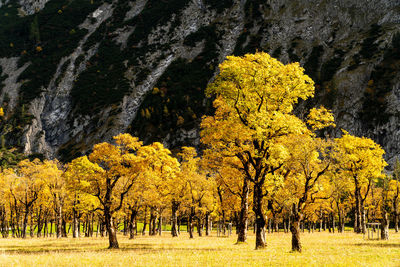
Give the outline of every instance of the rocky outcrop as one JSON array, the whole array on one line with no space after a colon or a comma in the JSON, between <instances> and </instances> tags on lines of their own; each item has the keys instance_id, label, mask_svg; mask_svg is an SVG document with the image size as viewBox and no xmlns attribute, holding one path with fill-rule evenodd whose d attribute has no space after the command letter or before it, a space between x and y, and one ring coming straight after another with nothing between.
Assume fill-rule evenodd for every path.
<instances>
[{"instance_id":1,"label":"rocky outcrop","mask_svg":"<svg viewBox=\"0 0 400 267\"><path fill-rule=\"evenodd\" d=\"M317 85L316 100L299 105L299 112L312 105L324 104L333 110L337 119L338 131L330 134L338 134L342 127L352 133L372 137L385 147L388 161L397 156L400 147L399 114L399 53L400 1L361 1L337 0L333 1L245 0L187 0L85 1L44 1L21 0L16 7L28 16L18 17L22 13L15 11L15 23L11 21L0 29L3 34L13 29L21 29L11 47L9 40L0 42L1 89L0 102L7 107L8 116L12 116L18 105L27 105L32 118L21 132L21 142L26 153L42 153L49 157L60 156L67 160L88 151L93 144L105 140L120 132L129 131L147 141L162 140L172 147L184 144L199 144L198 126L201 116L210 111L210 100L206 99L203 92L206 85L218 71L217 65L229 54L241 55L259 50L267 51L284 62L300 61ZM6 7L7 1L0 0L0 11ZM25 31L17 25L26 25Z\"/></svg>"}]
</instances>

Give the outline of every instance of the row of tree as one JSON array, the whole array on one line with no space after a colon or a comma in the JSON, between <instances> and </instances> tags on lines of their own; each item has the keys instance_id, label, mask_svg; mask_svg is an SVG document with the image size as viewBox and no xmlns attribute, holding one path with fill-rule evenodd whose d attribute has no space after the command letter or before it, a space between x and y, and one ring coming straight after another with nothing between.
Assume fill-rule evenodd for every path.
<instances>
[{"instance_id":1,"label":"row of tree","mask_svg":"<svg viewBox=\"0 0 400 267\"><path fill-rule=\"evenodd\" d=\"M292 232L292 250L301 252L300 231L306 224L311 229L328 221L332 230L337 223L339 232L343 232L346 221L353 220L356 233L364 233L367 220L379 219L382 223L383 234L386 239L390 214L394 218L397 232L399 215L400 165L396 165L394 176L383 175L383 169L387 165L383 158L384 150L370 139L352 136L344 130L340 138L332 139L326 134L335 126L333 115L323 107L309 111L293 110L299 99L306 100L314 95L314 83L297 63L284 65L264 52L240 57L229 57L220 66L220 73L207 89L207 94L214 97L215 114L202 118L201 129L202 152L199 156L193 147L184 147L174 155L160 143L145 145L137 138L124 133L116 136L113 142L97 144L89 155L80 157L65 165L55 161L23 160L16 167L3 169L0 174L0 227L4 238L11 232L13 236L26 237L28 227L31 234L48 235L54 221L58 238L66 235L72 229L73 237L78 237L82 223L86 236L93 234L95 224L100 235L108 234L110 248L118 248L117 233L119 224L132 239L137 231L137 220L142 219L145 228L149 211L149 235L162 230L162 217L170 219L172 236L178 236L181 222L186 222L189 234L193 239L194 225L201 236L203 227L208 235L214 220L224 230L227 222L234 222L238 235L238 242L246 242L249 222L254 223L257 250L266 246L265 234L267 223L273 230L282 222L284 229Z\"/></svg>"}]
</instances>

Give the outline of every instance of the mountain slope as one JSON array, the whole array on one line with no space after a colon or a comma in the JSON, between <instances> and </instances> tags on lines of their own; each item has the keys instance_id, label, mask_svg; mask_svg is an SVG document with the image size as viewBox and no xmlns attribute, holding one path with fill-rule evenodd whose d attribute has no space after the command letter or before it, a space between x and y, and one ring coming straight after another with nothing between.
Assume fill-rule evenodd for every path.
<instances>
[{"instance_id":1,"label":"mountain slope","mask_svg":"<svg viewBox=\"0 0 400 267\"><path fill-rule=\"evenodd\" d=\"M211 101L204 96L204 88L216 73L218 64L228 55L241 55L259 50L267 51L284 62L300 61L317 84L316 99L312 102L302 103L298 109L301 114L303 107L323 104L334 110L339 125L355 134L370 136L383 145L391 159L398 154L400 133L397 129L398 122L400 43L399 35L400 9L399 1L357 1L344 0L326 1L294 0L265 1L203 0L108 0L40 0L0 0L0 46L1 86L0 103L6 107L9 124L0 127L10 144L20 144L26 153L42 153L49 157L59 156L66 160L86 152L95 143L105 140L122 131L128 131L149 141L162 139L172 147L184 144L199 144L198 127L201 116L212 110Z\"/></svg>"}]
</instances>

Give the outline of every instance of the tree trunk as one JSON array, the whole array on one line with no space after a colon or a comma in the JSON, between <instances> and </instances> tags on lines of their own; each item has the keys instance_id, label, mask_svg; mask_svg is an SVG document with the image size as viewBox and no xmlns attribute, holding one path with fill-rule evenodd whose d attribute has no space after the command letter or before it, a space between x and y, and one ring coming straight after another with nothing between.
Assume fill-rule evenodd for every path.
<instances>
[{"instance_id":1,"label":"tree trunk","mask_svg":"<svg viewBox=\"0 0 400 267\"><path fill-rule=\"evenodd\" d=\"M381 221L381 239L384 240L388 240L389 238L389 224L388 213L384 211Z\"/></svg>"},{"instance_id":2,"label":"tree trunk","mask_svg":"<svg viewBox=\"0 0 400 267\"><path fill-rule=\"evenodd\" d=\"M171 233L172 237L178 237L179 234L178 233L177 224L178 226L177 217L177 212L179 208L179 203L174 200L172 202L172 214L171 218L172 222Z\"/></svg>"},{"instance_id":3,"label":"tree trunk","mask_svg":"<svg viewBox=\"0 0 400 267\"><path fill-rule=\"evenodd\" d=\"M22 230L21 236L22 238L26 238L27 224L28 222L29 210L26 210L24 213L23 221Z\"/></svg>"},{"instance_id":4,"label":"tree trunk","mask_svg":"<svg viewBox=\"0 0 400 267\"><path fill-rule=\"evenodd\" d=\"M358 185L358 182L355 178L355 218L354 231L357 233L362 233L363 231L363 227L362 211L363 209L361 201L362 202L360 189Z\"/></svg>"},{"instance_id":5,"label":"tree trunk","mask_svg":"<svg viewBox=\"0 0 400 267\"><path fill-rule=\"evenodd\" d=\"M144 215L144 220L142 232L142 235L146 235L145 234L147 223L147 206L145 206Z\"/></svg>"},{"instance_id":6,"label":"tree trunk","mask_svg":"<svg viewBox=\"0 0 400 267\"><path fill-rule=\"evenodd\" d=\"M198 216L197 221L197 229L199 237L202 237L202 231L203 227L202 223L202 219L201 212Z\"/></svg>"},{"instance_id":7,"label":"tree trunk","mask_svg":"<svg viewBox=\"0 0 400 267\"><path fill-rule=\"evenodd\" d=\"M161 211L159 216L158 223L158 233L160 237L162 234L162 220Z\"/></svg>"},{"instance_id":8,"label":"tree trunk","mask_svg":"<svg viewBox=\"0 0 400 267\"><path fill-rule=\"evenodd\" d=\"M241 206L238 221L237 230L238 234L237 243L242 243L247 241L247 237L248 219L248 203L249 187L248 180L244 178L244 183L242 189L241 202Z\"/></svg>"},{"instance_id":9,"label":"tree trunk","mask_svg":"<svg viewBox=\"0 0 400 267\"><path fill-rule=\"evenodd\" d=\"M292 217L292 221L290 229L292 233L292 251L301 252L302 250L300 238L300 231L301 215L299 212L297 207L296 204L293 204L293 208L292 213L293 213Z\"/></svg>"},{"instance_id":10,"label":"tree trunk","mask_svg":"<svg viewBox=\"0 0 400 267\"><path fill-rule=\"evenodd\" d=\"M33 221L33 214L30 218L30 237L33 238L34 236L34 231L35 229Z\"/></svg>"},{"instance_id":11,"label":"tree trunk","mask_svg":"<svg viewBox=\"0 0 400 267\"><path fill-rule=\"evenodd\" d=\"M62 213L61 206L57 206L56 209L56 236L57 238L61 238L62 236Z\"/></svg>"},{"instance_id":12,"label":"tree trunk","mask_svg":"<svg viewBox=\"0 0 400 267\"><path fill-rule=\"evenodd\" d=\"M295 219L293 219L290 230L291 230L292 236L292 251L294 251L301 252L302 248L301 246L300 235L300 221Z\"/></svg>"},{"instance_id":13,"label":"tree trunk","mask_svg":"<svg viewBox=\"0 0 400 267\"><path fill-rule=\"evenodd\" d=\"M114 224L112 216L108 207L105 207L104 212L105 222L108 235L109 239L109 249L118 249L119 247L119 245L117 239L117 233Z\"/></svg>"},{"instance_id":14,"label":"tree trunk","mask_svg":"<svg viewBox=\"0 0 400 267\"><path fill-rule=\"evenodd\" d=\"M78 222L77 212L74 207L73 210L73 238L75 238L79 237L78 228L79 228L78 223Z\"/></svg>"},{"instance_id":15,"label":"tree trunk","mask_svg":"<svg viewBox=\"0 0 400 267\"><path fill-rule=\"evenodd\" d=\"M266 223L264 215L262 209L262 203L263 197L262 190L261 186L258 186L258 184L254 184L253 200L253 210L255 214L256 226L256 249L261 249L266 247L265 232L265 225Z\"/></svg>"},{"instance_id":16,"label":"tree trunk","mask_svg":"<svg viewBox=\"0 0 400 267\"><path fill-rule=\"evenodd\" d=\"M134 239L134 238L136 227L135 221L136 221L137 210L135 209L131 209L131 214L129 224L129 231L130 237L128 238L133 239Z\"/></svg>"},{"instance_id":17,"label":"tree trunk","mask_svg":"<svg viewBox=\"0 0 400 267\"><path fill-rule=\"evenodd\" d=\"M364 205L362 202L361 209L361 231L364 235L366 232L366 216L364 206Z\"/></svg>"},{"instance_id":18,"label":"tree trunk","mask_svg":"<svg viewBox=\"0 0 400 267\"><path fill-rule=\"evenodd\" d=\"M191 207L191 212L190 210L188 225L189 236L192 240L193 236L193 218L195 214L195 208L193 207Z\"/></svg>"},{"instance_id":19,"label":"tree trunk","mask_svg":"<svg viewBox=\"0 0 400 267\"><path fill-rule=\"evenodd\" d=\"M343 233L344 229L341 227L343 227L342 222L342 212L340 208L339 203L337 203L338 217L338 231L339 233Z\"/></svg>"},{"instance_id":20,"label":"tree trunk","mask_svg":"<svg viewBox=\"0 0 400 267\"><path fill-rule=\"evenodd\" d=\"M396 213L394 217L394 223L395 225L394 224L395 232L398 233L399 231L399 214Z\"/></svg>"},{"instance_id":21,"label":"tree trunk","mask_svg":"<svg viewBox=\"0 0 400 267\"><path fill-rule=\"evenodd\" d=\"M209 236L210 234L210 218L209 213L207 210L205 217L205 226L206 236Z\"/></svg>"}]
</instances>

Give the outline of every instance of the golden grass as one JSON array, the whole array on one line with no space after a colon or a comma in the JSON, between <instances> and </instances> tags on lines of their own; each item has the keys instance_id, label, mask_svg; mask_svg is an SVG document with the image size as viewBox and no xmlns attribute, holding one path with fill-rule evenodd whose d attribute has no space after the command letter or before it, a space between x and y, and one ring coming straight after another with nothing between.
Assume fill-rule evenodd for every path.
<instances>
[{"instance_id":1,"label":"golden grass","mask_svg":"<svg viewBox=\"0 0 400 267\"><path fill-rule=\"evenodd\" d=\"M303 253L290 253L290 246L291 238L289 234L277 233L267 235L268 247L263 250L254 250L254 236L250 235L247 244L235 245L235 236L229 237L216 237L214 232L212 237L197 237L191 241L184 232L179 238L172 238L167 232L161 237L139 237L134 240L130 240L123 236L119 236L121 250L107 250L107 239L97 238L64 239L58 240L54 238L21 240L17 239L2 239L0 243L0 266L88 266L228 266L384 266L400 266L400 234L391 233L390 241L371 241L363 240L363 236L350 233L340 234L318 233L310 234L302 233Z\"/></svg>"}]
</instances>

